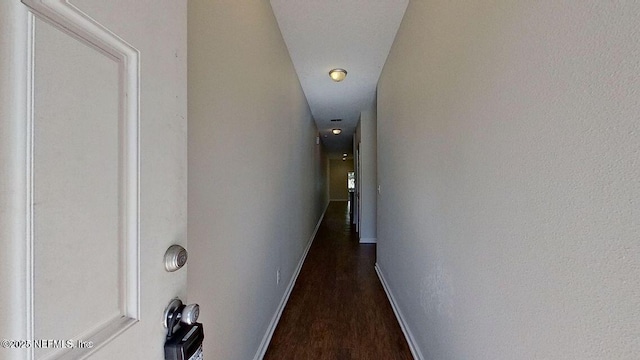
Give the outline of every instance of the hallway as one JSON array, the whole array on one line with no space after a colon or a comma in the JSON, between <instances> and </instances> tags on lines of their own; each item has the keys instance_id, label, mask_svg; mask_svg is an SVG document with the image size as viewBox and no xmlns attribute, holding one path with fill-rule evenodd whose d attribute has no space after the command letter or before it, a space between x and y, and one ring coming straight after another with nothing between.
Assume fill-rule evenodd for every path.
<instances>
[{"instance_id":1,"label":"hallway","mask_svg":"<svg viewBox=\"0 0 640 360\"><path fill-rule=\"evenodd\" d=\"M349 221L347 202L334 202L330 203L272 339L264 359L363 359L412 359L409 348L374 269L376 248L373 244L359 244L357 235Z\"/></svg>"}]
</instances>

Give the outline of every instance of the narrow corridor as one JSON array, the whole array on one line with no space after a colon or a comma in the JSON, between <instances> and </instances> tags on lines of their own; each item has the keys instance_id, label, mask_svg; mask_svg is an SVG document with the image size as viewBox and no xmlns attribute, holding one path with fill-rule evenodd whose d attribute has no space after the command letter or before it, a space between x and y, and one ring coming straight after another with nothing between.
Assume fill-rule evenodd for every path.
<instances>
[{"instance_id":1,"label":"narrow corridor","mask_svg":"<svg viewBox=\"0 0 640 360\"><path fill-rule=\"evenodd\" d=\"M357 235L350 223L346 201L330 203L272 339L264 359L270 360L297 359L354 360L377 359L412 359L410 351L374 268L376 251L375 244L359 244Z\"/></svg>"}]
</instances>

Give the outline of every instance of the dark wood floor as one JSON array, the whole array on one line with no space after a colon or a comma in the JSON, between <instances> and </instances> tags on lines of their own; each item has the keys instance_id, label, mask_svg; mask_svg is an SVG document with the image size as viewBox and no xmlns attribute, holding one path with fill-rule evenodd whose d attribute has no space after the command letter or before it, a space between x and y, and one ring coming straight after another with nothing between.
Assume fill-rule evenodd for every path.
<instances>
[{"instance_id":1,"label":"dark wood floor","mask_svg":"<svg viewBox=\"0 0 640 360\"><path fill-rule=\"evenodd\" d=\"M268 360L295 359L357 360L372 359L412 359L408 346L375 271L375 244L359 244L357 235L349 223L347 202L331 202L309 252L264 358Z\"/></svg>"}]
</instances>

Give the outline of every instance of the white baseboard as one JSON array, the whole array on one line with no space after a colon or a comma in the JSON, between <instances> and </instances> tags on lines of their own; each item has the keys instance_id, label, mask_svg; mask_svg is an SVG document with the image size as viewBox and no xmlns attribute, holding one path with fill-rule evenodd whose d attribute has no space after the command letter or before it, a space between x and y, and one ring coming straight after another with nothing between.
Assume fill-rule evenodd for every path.
<instances>
[{"instance_id":1,"label":"white baseboard","mask_svg":"<svg viewBox=\"0 0 640 360\"><path fill-rule=\"evenodd\" d=\"M328 202L321 216L317 223L315 228L294 272L284 293L280 303L270 323L253 360L262 360L268 348L270 342L290 295L311 246L328 208L329 203Z\"/></svg>"},{"instance_id":2,"label":"white baseboard","mask_svg":"<svg viewBox=\"0 0 640 360\"><path fill-rule=\"evenodd\" d=\"M386 281L380 266L376 262L375 269L376 271L398 321L406 340L408 344L413 357L416 360L425 360L419 348L418 347L414 337L410 330L407 326L403 315L401 311L398 307L394 297Z\"/></svg>"},{"instance_id":3,"label":"white baseboard","mask_svg":"<svg viewBox=\"0 0 640 360\"><path fill-rule=\"evenodd\" d=\"M373 244L377 243L377 238L360 238L359 243L364 244Z\"/></svg>"}]
</instances>

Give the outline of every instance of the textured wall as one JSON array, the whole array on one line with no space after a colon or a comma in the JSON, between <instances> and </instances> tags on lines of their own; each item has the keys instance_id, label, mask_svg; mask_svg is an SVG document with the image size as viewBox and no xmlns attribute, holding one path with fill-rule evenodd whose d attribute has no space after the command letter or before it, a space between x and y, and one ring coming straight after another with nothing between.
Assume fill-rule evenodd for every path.
<instances>
[{"instance_id":1,"label":"textured wall","mask_svg":"<svg viewBox=\"0 0 640 360\"><path fill-rule=\"evenodd\" d=\"M638 359L640 355L640 90L640 1L411 1L380 80L378 94L378 146L380 195L378 205L378 261L419 348L425 359Z\"/></svg>"},{"instance_id":2,"label":"textured wall","mask_svg":"<svg viewBox=\"0 0 640 360\"><path fill-rule=\"evenodd\" d=\"M326 160L315 140L317 131L269 3L265 1L231 1L191 0L189 4L188 34L189 116L188 232L190 254L188 280L189 301L201 304L201 319L205 326L205 359L253 359L297 264L327 201L326 182ZM281 283L276 285L276 273L281 269Z\"/></svg>"}]
</instances>

